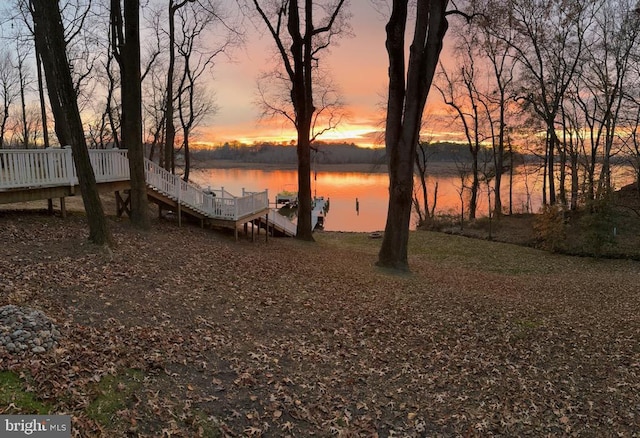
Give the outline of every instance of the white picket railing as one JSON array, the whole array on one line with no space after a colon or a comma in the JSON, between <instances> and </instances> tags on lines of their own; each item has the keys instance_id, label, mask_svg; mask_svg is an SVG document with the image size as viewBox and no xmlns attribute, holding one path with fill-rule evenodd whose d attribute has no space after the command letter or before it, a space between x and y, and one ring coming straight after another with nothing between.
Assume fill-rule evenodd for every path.
<instances>
[{"instance_id":1,"label":"white picket railing","mask_svg":"<svg viewBox=\"0 0 640 438\"><path fill-rule=\"evenodd\" d=\"M227 220L237 220L243 217L260 212L268 208L268 191L258 192L243 192L243 196L235 197L222 188L217 190L204 190L192 184L186 182L178 176L167 171L153 162L145 159L145 171L147 183L160 193L209 217Z\"/></svg>"},{"instance_id":2,"label":"white picket railing","mask_svg":"<svg viewBox=\"0 0 640 438\"><path fill-rule=\"evenodd\" d=\"M184 181L180 177L169 172L149 160L145 159L145 175L147 184L157 191L179 203L194 210L207 217L228 220L236 220L268 209L268 191L258 192L243 192L242 197L236 197L223 189L205 190ZM36 150L0 150L0 190L71 185L76 185L78 181L73 162L72 151L69 147L61 149L55 148ZM96 179L98 183L129 180L129 165L126 150L106 149L104 150L88 150Z\"/></svg>"},{"instance_id":3,"label":"white picket railing","mask_svg":"<svg viewBox=\"0 0 640 438\"><path fill-rule=\"evenodd\" d=\"M291 236L295 236L297 232L297 225L288 218L278 213L277 209L271 209L269 216L269 224L276 227L281 229L286 235Z\"/></svg>"},{"instance_id":4,"label":"white picket railing","mask_svg":"<svg viewBox=\"0 0 640 438\"><path fill-rule=\"evenodd\" d=\"M0 189L9 189L69 185L74 185L78 183L71 148L61 149L21 150L0 150ZM107 150L90 150L89 154L97 182L104 182L124 180L128 180L128 163L125 151L114 149Z\"/></svg>"}]
</instances>

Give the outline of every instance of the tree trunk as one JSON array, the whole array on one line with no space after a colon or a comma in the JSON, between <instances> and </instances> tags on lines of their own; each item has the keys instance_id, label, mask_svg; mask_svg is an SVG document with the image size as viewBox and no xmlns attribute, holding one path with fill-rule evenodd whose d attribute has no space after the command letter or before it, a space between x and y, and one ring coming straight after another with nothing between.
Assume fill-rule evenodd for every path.
<instances>
[{"instance_id":1,"label":"tree trunk","mask_svg":"<svg viewBox=\"0 0 640 438\"><path fill-rule=\"evenodd\" d=\"M511 142L509 137L507 137L508 146L509 162L509 215L513 215L513 182L515 162L514 161L514 156Z\"/></svg>"},{"instance_id":2,"label":"tree trunk","mask_svg":"<svg viewBox=\"0 0 640 438\"><path fill-rule=\"evenodd\" d=\"M300 22L298 0L291 0L289 7L288 31L292 38L291 49L293 64L292 89L291 93L293 106L296 114L298 174L298 216L296 238L300 240L313 241L311 214L312 207L311 184L311 149L310 145L311 123L315 109L313 105L312 70L312 49L313 21L311 0L305 0L305 33L304 38L300 32Z\"/></svg>"},{"instance_id":3,"label":"tree trunk","mask_svg":"<svg viewBox=\"0 0 640 438\"><path fill-rule=\"evenodd\" d=\"M111 244L111 237L96 186L95 176L91 164L85 138L66 52L66 47L64 37L64 31L57 1L49 0L31 0L31 9L34 26L35 41L42 58L50 101L56 124L56 131L59 138L69 139L72 150L74 162L90 230L89 240L100 245Z\"/></svg>"},{"instance_id":4,"label":"tree trunk","mask_svg":"<svg viewBox=\"0 0 640 438\"><path fill-rule=\"evenodd\" d=\"M188 128L185 127L184 132L184 153L185 159L184 157L185 162L183 179L186 183L189 181L191 161L190 159L189 138L190 133Z\"/></svg>"},{"instance_id":5,"label":"tree trunk","mask_svg":"<svg viewBox=\"0 0 640 438\"><path fill-rule=\"evenodd\" d=\"M558 142L553 126L553 122L550 122L551 124L548 129L549 129L548 161L548 176L549 198L549 205L556 205L555 176L555 163L554 158L555 148Z\"/></svg>"},{"instance_id":6,"label":"tree trunk","mask_svg":"<svg viewBox=\"0 0 640 438\"><path fill-rule=\"evenodd\" d=\"M122 138L123 143L128 152L131 188L131 221L134 226L143 229L147 229L151 226L148 211L147 192L144 163L144 146L142 140L142 107L140 57L139 16L139 0L124 0L124 44L122 44L121 80L122 108L123 115Z\"/></svg>"},{"instance_id":7,"label":"tree trunk","mask_svg":"<svg viewBox=\"0 0 640 438\"><path fill-rule=\"evenodd\" d=\"M472 179L471 194L469 204L469 219L472 220L476 218L477 207L478 201L478 194L480 183L479 176L478 153L479 144L476 144L472 149L471 153L472 157Z\"/></svg>"},{"instance_id":8,"label":"tree trunk","mask_svg":"<svg viewBox=\"0 0 640 438\"><path fill-rule=\"evenodd\" d=\"M27 120L26 107L25 90L26 86L24 74L24 60L22 59L20 54L18 54L18 68L20 84L21 113L22 120L23 126L22 125L23 145L24 149L29 149L28 136L28 125Z\"/></svg>"},{"instance_id":9,"label":"tree trunk","mask_svg":"<svg viewBox=\"0 0 640 438\"><path fill-rule=\"evenodd\" d=\"M442 47L442 42L448 26L445 15L448 0L421 1L416 3L415 27L413 41L410 48L409 63L405 81L405 67L404 42L407 18L408 0L394 0L392 13L386 28L387 35L386 44L389 61L389 83L385 140L388 159L389 177L389 203L384 236L377 262L379 266L400 270L408 270L408 244L412 202L414 162L424 107L431 86Z\"/></svg>"},{"instance_id":10,"label":"tree trunk","mask_svg":"<svg viewBox=\"0 0 640 438\"><path fill-rule=\"evenodd\" d=\"M560 203L564 206L568 205L567 199L566 188L566 178L567 144L566 135L568 129L564 121L566 119L563 112L563 127L562 125L563 133L563 139L562 143L558 143L558 153L560 162L559 177L559 193Z\"/></svg>"},{"instance_id":11,"label":"tree trunk","mask_svg":"<svg viewBox=\"0 0 640 438\"><path fill-rule=\"evenodd\" d=\"M119 137L118 129L114 115L114 109L112 105L116 82L111 70L111 65L114 58L113 52L115 51L114 47L110 47L111 51L107 56L107 60L105 69L108 80L106 101L105 108L105 115L108 120L108 124L111 130L113 148L121 148L120 135ZM111 17L117 12L117 14L121 14L119 7L119 0L118 0L118 11L111 11ZM111 23L113 33L113 27L115 27L116 23ZM113 40L109 44L116 44Z\"/></svg>"},{"instance_id":12,"label":"tree trunk","mask_svg":"<svg viewBox=\"0 0 640 438\"><path fill-rule=\"evenodd\" d=\"M49 138L47 122L47 116L45 100L43 79L42 74L42 63L40 54L36 45L35 51L37 71L38 88L41 113L42 125L43 144L45 149L49 147Z\"/></svg>"},{"instance_id":13,"label":"tree trunk","mask_svg":"<svg viewBox=\"0 0 640 438\"><path fill-rule=\"evenodd\" d=\"M502 180L503 158L499 158L497 163L494 187L494 207L493 214L498 220L502 215L502 211L501 190Z\"/></svg>"},{"instance_id":14,"label":"tree trunk","mask_svg":"<svg viewBox=\"0 0 640 438\"><path fill-rule=\"evenodd\" d=\"M296 236L298 240L314 241L313 235L311 211L312 211L311 170L310 147L309 134L305 135L301 132L298 137L297 153L298 163L298 214Z\"/></svg>"},{"instance_id":15,"label":"tree trunk","mask_svg":"<svg viewBox=\"0 0 640 438\"><path fill-rule=\"evenodd\" d=\"M576 211L578 207L579 187L578 162L579 157L578 153L572 152L570 156L571 164L571 203L570 207L572 211Z\"/></svg>"},{"instance_id":16,"label":"tree trunk","mask_svg":"<svg viewBox=\"0 0 640 438\"><path fill-rule=\"evenodd\" d=\"M560 168L559 171L559 189L558 187L559 195L559 201L563 206L567 205L566 186L566 153L563 151L559 151Z\"/></svg>"},{"instance_id":17,"label":"tree trunk","mask_svg":"<svg viewBox=\"0 0 640 438\"><path fill-rule=\"evenodd\" d=\"M8 121L10 105L7 91L5 88L3 95L3 111L2 120L0 123L0 149L3 149L5 144L5 138L7 127L7 121Z\"/></svg>"},{"instance_id":18,"label":"tree trunk","mask_svg":"<svg viewBox=\"0 0 640 438\"><path fill-rule=\"evenodd\" d=\"M164 167L166 171L175 172L174 155L175 130L174 119L174 105L173 86L175 63L175 13L185 2L174 6L173 0L169 0L169 14L168 18L169 22L169 56L167 72L166 94L165 115L166 130L164 152Z\"/></svg>"},{"instance_id":19,"label":"tree trunk","mask_svg":"<svg viewBox=\"0 0 640 438\"><path fill-rule=\"evenodd\" d=\"M505 137L505 93L503 89L500 89L500 102L499 127L498 146L497 151L494 151L495 163L495 173L494 196L494 215L498 220L502 215L503 211L502 200L502 177L504 169Z\"/></svg>"},{"instance_id":20,"label":"tree trunk","mask_svg":"<svg viewBox=\"0 0 640 438\"><path fill-rule=\"evenodd\" d=\"M428 216L429 209L428 206L428 200L426 167L427 167L423 160L421 160L421 153L424 154L423 146L420 143L417 148L421 150L417 152L415 165L417 169L422 197L422 206L417 196L415 198L415 208L419 216L419 221L421 222L427 218L423 218L422 210L425 212L424 216Z\"/></svg>"},{"instance_id":21,"label":"tree trunk","mask_svg":"<svg viewBox=\"0 0 640 438\"><path fill-rule=\"evenodd\" d=\"M394 147L389 158L389 196L388 211L384 237L379 254L378 265L401 270L408 270L408 243L411 212L411 198L413 190L413 175L412 171L413 161L405 159L411 148L412 138L407 140L403 138Z\"/></svg>"}]
</instances>

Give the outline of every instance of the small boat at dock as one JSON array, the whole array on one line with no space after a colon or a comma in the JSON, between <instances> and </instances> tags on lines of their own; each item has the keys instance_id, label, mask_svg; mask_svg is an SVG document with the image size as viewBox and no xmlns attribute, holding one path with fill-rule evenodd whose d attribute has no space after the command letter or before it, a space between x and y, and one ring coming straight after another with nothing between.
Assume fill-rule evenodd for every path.
<instances>
[{"instance_id":1,"label":"small boat at dock","mask_svg":"<svg viewBox=\"0 0 640 438\"><path fill-rule=\"evenodd\" d=\"M294 191L283 190L277 194L275 200L276 206L280 205L280 204L293 206L297 205L298 197L298 193Z\"/></svg>"}]
</instances>

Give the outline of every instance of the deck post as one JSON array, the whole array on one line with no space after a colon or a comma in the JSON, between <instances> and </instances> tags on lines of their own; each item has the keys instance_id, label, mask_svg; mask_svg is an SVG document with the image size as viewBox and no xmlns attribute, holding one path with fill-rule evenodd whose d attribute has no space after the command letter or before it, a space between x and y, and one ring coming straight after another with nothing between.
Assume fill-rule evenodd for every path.
<instances>
[{"instance_id":1,"label":"deck post","mask_svg":"<svg viewBox=\"0 0 640 438\"><path fill-rule=\"evenodd\" d=\"M116 213L117 217L122 217L124 213L129 217L131 216L130 205L131 201L130 190L124 190L123 192L126 197L124 199L118 190L115 192L116 206Z\"/></svg>"},{"instance_id":2,"label":"deck post","mask_svg":"<svg viewBox=\"0 0 640 438\"><path fill-rule=\"evenodd\" d=\"M65 198L63 197L60 198L60 202L61 214L62 218L66 218L67 217L66 208Z\"/></svg>"},{"instance_id":3,"label":"deck post","mask_svg":"<svg viewBox=\"0 0 640 438\"><path fill-rule=\"evenodd\" d=\"M74 186L74 180L75 168L73 160L72 151L71 146L68 145L63 147L64 153L65 163L67 176L69 185L72 187Z\"/></svg>"},{"instance_id":4,"label":"deck post","mask_svg":"<svg viewBox=\"0 0 640 438\"><path fill-rule=\"evenodd\" d=\"M177 199L178 219L178 224L180 228L181 226L181 188L180 181L178 178L177 191Z\"/></svg>"},{"instance_id":5,"label":"deck post","mask_svg":"<svg viewBox=\"0 0 640 438\"><path fill-rule=\"evenodd\" d=\"M269 233L269 209L267 209L266 217L265 228L266 233L265 242L268 243ZM265 188L265 195L267 207L269 207L269 193L268 188Z\"/></svg>"},{"instance_id":6,"label":"deck post","mask_svg":"<svg viewBox=\"0 0 640 438\"><path fill-rule=\"evenodd\" d=\"M52 198L48 198L47 203L47 208L49 216L54 214L53 200Z\"/></svg>"}]
</instances>

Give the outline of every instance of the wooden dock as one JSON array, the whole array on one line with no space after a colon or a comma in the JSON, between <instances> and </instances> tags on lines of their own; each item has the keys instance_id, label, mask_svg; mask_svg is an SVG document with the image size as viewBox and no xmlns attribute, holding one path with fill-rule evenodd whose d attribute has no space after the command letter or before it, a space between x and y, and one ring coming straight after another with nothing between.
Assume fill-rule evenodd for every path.
<instances>
[{"instance_id":1,"label":"wooden dock","mask_svg":"<svg viewBox=\"0 0 640 438\"><path fill-rule=\"evenodd\" d=\"M267 228L272 235L276 235L290 237L296 236L297 232L297 227L295 223L279 213L277 208L272 208L270 214L266 217L261 217L258 222L263 227ZM322 197L314 198L312 213L312 230L315 230L319 226L323 226L327 202L329 202Z\"/></svg>"}]
</instances>

